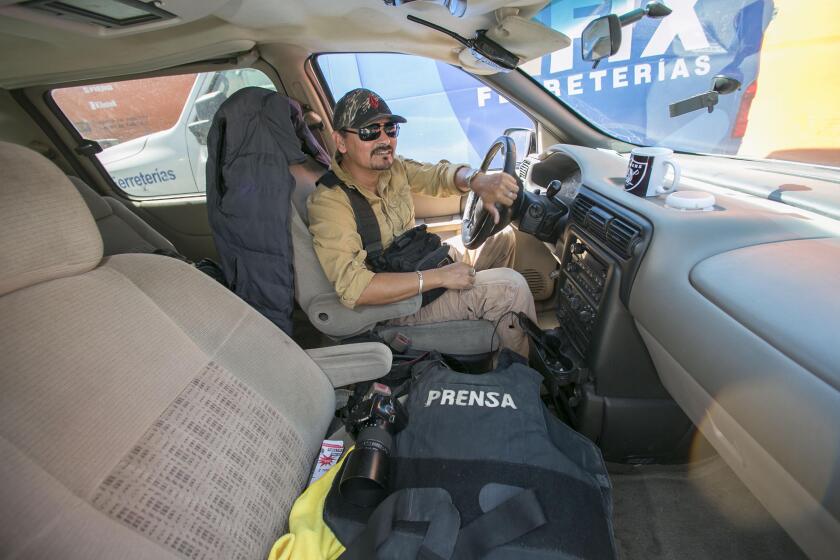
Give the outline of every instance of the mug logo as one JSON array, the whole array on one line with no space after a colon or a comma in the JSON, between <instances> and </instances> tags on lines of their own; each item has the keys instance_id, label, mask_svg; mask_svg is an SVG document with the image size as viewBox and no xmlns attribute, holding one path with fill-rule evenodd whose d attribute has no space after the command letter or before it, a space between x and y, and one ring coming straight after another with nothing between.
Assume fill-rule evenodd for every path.
<instances>
[{"instance_id":1,"label":"mug logo","mask_svg":"<svg viewBox=\"0 0 840 560\"><path fill-rule=\"evenodd\" d=\"M650 175L650 169L651 157L632 155L630 161L625 179L625 190L634 191L640 186L644 187L648 182Z\"/></svg>"}]
</instances>

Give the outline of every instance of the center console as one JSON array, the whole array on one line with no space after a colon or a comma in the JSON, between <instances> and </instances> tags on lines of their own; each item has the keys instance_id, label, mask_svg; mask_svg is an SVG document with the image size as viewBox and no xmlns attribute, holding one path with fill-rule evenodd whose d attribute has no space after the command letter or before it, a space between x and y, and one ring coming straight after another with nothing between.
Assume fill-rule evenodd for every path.
<instances>
[{"instance_id":1,"label":"center console","mask_svg":"<svg viewBox=\"0 0 840 560\"><path fill-rule=\"evenodd\" d=\"M625 462L678 461L686 452L693 426L663 387L628 309L632 283L653 235L653 228L646 219L582 185L572 205L565 233L555 247L555 253L560 261L556 306L556 313L564 348L560 349L572 358L581 373L573 401L578 429L599 444L606 459Z\"/></svg>"},{"instance_id":2,"label":"center console","mask_svg":"<svg viewBox=\"0 0 840 560\"><path fill-rule=\"evenodd\" d=\"M566 233L555 249L561 263L557 307L557 317L578 357L591 366L593 359L597 357L601 341L599 335L604 323L605 309L613 303L627 307L632 282L652 235L652 228L646 220L583 186L572 206ZM614 302L610 296L614 290L619 298Z\"/></svg>"}]
</instances>

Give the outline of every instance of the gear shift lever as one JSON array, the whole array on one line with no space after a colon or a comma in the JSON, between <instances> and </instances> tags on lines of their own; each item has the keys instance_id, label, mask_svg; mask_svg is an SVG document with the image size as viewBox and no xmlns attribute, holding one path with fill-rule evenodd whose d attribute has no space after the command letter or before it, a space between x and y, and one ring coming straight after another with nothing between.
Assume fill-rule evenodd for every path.
<instances>
[{"instance_id":1,"label":"gear shift lever","mask_svg":"<svg viewBox=\"0 0 840 560\"><path fill-rule=\"evenodd\" d=\"M555 179L547 185L546 195L549 199L553 199L555 195L559 192L562 187L562 181Z\"/></svg>"}]
</instances>

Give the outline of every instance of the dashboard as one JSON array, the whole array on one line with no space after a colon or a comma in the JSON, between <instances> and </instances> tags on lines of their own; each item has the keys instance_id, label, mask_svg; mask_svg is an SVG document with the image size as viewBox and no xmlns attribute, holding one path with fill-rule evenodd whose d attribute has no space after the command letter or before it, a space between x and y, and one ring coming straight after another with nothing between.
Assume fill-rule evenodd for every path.
<instances>
[{"instance_id":1,"label":"dashboard","mask_svg":"<svg viewBox=\"0 0 840 560\"><path fill-rule=\"evenodd\" d=\"M553 249L560 263L555 307L568 352L589 373L581 395L580 430L597 441L606 457L629 461L649 457L668 461L669 453L687 453L695 426L765 506L812 557L829 557L840 543L840 323L840 229L837 219L728 188L722 169L731 169L732 159L708 157L681 181L679 188L709 192L717 198L712 211L681 211L666 207L663 198L640 198L622 190L628 159L613 152L558 144L520 165L520 177L529 190L547 189L553 180L561 183L557 196L571 207L571 217ZM737 181L759 183L770 192L795 182L802 189L840 188L836 177L797 175L796 169L778 173L755 162L738 168Z\"/></svg>"}]
</instances>

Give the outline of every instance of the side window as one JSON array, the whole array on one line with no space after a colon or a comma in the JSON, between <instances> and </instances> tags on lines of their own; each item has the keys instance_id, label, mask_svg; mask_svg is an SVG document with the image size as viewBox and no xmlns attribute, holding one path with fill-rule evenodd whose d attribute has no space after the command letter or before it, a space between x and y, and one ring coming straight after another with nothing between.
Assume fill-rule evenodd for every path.
<instances>
[{"instance_id":1,"label":"side window","mask_svg":"<svg viewBox=\"0 0 840 560\"><path fill-rule=\"evenodd\" d=\"M364 87L373 90L384 98L393 112L403 116L409 121L401 127L398 149L399 154L419 161L436 162L442 159L467 163L477 168L492 142L508 128L534 128L534 123L529 117L464 71L446 64L418 56L396 54L360 53L356 54L327 54L318 56L317 62L329 89L336 100L353 88Z\"/></svg>"},{"instance_id":2,"label":"side window","mask_svg":"<svg viewBox=\"0 0 840 560\"><path fill-rule=\"evenodd\" d=\"M213 117L220 104L237 90L250 86L262 87L275 90L275 86L265 74L255 69L238 69L224 71L140 79L56 89L51 92L54 101L83 138L98 141L104 149L97 156L117 186L129 195L140 197L192 194L205 192L206 139Z\"/></svg>"}]
</instances>

